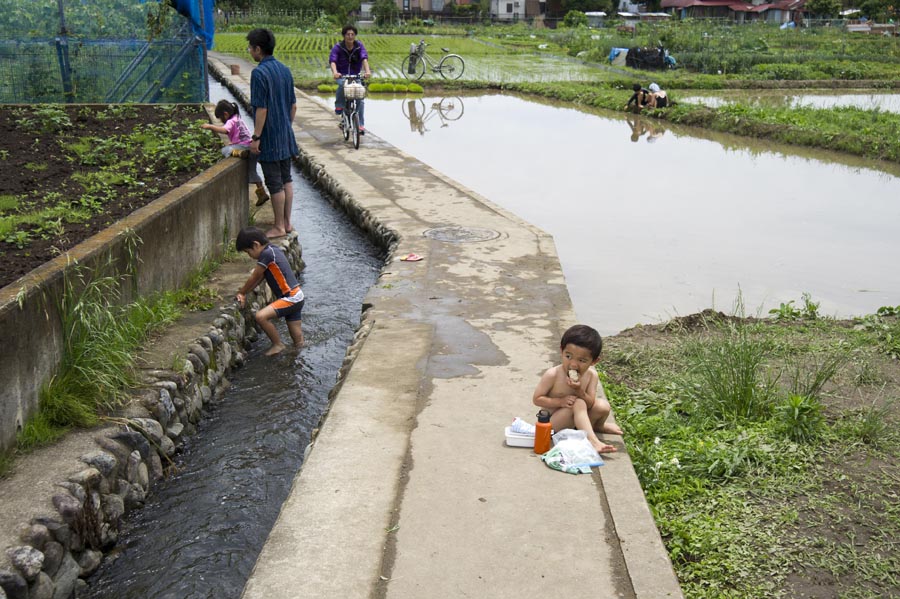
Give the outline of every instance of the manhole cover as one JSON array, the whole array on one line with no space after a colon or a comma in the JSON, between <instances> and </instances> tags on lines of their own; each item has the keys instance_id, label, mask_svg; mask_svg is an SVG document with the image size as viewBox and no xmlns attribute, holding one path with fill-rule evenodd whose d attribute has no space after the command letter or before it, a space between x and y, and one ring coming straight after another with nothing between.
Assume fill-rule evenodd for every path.
<instances>
[{"instance_id":1,"label":"manhole cover","mask_svg":"<svg viewBox=\"0 0 900 599\"><path fill-rule=\"evenodd\" d=\"M439 241L455 243L464 243L485 241L494 239L500 236L499 232L489 229L473 227L451 226L445 226L426 230L422 235Z\"/></svg>"}]
</instances>

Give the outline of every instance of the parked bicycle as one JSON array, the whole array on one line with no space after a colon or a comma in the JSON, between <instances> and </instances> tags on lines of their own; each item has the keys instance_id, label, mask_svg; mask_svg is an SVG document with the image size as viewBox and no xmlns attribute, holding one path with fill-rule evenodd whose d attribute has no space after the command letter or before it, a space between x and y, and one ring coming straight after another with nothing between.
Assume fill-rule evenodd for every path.
<instances>
[{"instance_id":1,"label":"parked bicycle","mask_svg":"<svg viewBox=\"0 0 900 599\"><path fill-rule=\"evenodd\" d=\"M438 73L446 79L454 80L461 77L465 68L465 62L459 55L450 53L448 48L440 48L446 54L437 62L427 54L426 49L427 44L423 38L417 45L412 43L409 55L403 59L401 68L404 76L410 80L418 80L422 78L429 67L433 73Z\"/></svg>"},{"instance_id":2,"label":"parked bicycle","mask_svg":"<svg viewBox=\"0 0 900 599\"><path fill-rule=\"evenodd\" d=\"M436 115L440 120L442 128L448 126L449 122L456 121L463 115L464 105L460 97L446 97L432 103L430 109L426 111L425 102L421 99L411 99L401 102L401 108L404 116L410 121L410 131L418 131L422 136L427 130L426 123Z\"/></svg>"},{"instance_id":3,"label":"parked bicycle","mask_svg":"<svg viewBox=\"0 0 900 599\"><path fill-rule=\"evenodd\" d=\"M366 89L365 80L359 75L347 75L343 77L344 83L344 88L345 106L342 112L340 127L345 141L352 138L352 142L355 149L359 149L360 139L360 127L358 107L358 101L364 99L366 95Z\"/></svg>"}]
</instances>

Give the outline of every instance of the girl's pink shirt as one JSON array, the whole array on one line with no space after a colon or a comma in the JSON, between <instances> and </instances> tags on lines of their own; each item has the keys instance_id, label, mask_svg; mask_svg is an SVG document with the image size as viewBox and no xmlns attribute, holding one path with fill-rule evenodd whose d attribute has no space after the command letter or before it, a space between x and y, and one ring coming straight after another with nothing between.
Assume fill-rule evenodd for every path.
<instances>
[{"instance_id":1,"label":"girl's pink shirt","mask_svg":"<svg viewBox=\"0 0 900 599\"><path fill-rule=\"evenodd\" d=\"M229 140L229 144L250 145L252 141L252 137L248 128L239 115L235 114L224 124Z\"/></svg>"}]
</instances>

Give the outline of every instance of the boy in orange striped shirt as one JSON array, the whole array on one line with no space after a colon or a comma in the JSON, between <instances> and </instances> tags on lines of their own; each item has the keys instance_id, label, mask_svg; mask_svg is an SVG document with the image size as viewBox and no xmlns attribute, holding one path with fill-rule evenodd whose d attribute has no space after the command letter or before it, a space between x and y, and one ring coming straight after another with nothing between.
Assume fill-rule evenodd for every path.
<instances>
[{"instance_id":1,"label":"boy in orange striped shirt","mask_svg":"<svg viewBox=\"0 0 900 599\"><path fill-rule=\"evenodd\" d=\"M286 347L283 343L273 321L276 317L284 317L295 348L299 349L303 344L303 335L301 323L301 314L305 299L302 290L284 253L280 248L270 244L268 238L262 230L254 227L248 227L241 230L236 239L236 249L243 252L258 261L249 278L235 296L240 306L244 307L247 293L252 290L265 279L276 298L274 302L256 312L255 319L273 344L264 354L270 356L282 352Z\"/></svg>"}]
</instances>

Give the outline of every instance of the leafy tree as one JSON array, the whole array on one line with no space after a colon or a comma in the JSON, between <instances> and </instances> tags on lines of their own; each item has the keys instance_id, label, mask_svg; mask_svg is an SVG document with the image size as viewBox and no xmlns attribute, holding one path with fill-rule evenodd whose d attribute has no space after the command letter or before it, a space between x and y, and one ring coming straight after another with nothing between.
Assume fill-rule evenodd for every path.
<instances>
[{"instance_id":1,"label":"leafy tree","mask_svg":"<svg viewBox=\"0 0 900 599\"><path fill-rule=\"evenodd\" d=\"M588 20L584 12L575 10L571 10L566 13L563 23L567 27L573 28L581 26L587 26Z\"/></svg>"},{"instance_id":2,"label":"leafy tree","mask_svg":"<svg viewBox=\"0 0 900 599\"><path fill-rule=\"evenodd\" d=\"M398 9L394 0L376 0L372 10L375 22L378 25L388 25L393 24L397 21L398 13Z\"/></svg>"},{"instance_id":3,"label":"leafy tree","mask_svg":"<svg viewBox=\"0 0 900 599\"><path fill-rule=\"evenodd\" d=\"M805 5L805 9L813 15L820 17L831 17L837 15L840 11L842 7L841 0L808 0Z\"/></svg>"},{"instance_id":4,"label":"leafy tree","mask_svg":"<svg viewBox=\"0 0 900 599\"><path fill-rule=\"evenodd\" d=\"M591 12L604 11L608 13L612 11L613 2L618 0L562 0L562 11L567 14L570 11Z\"/></svg>"},{"instance_id":5,"label":"leafy tree","mask_svg":"<svg viewBox=\"0 0 900 599\"><path fill-rule=\"evenodd\" d=\"M891 0L860 0L857 5L863 14L871 20L876 22L885 20L888 13Z\"/></svg>"}]
</instances>

